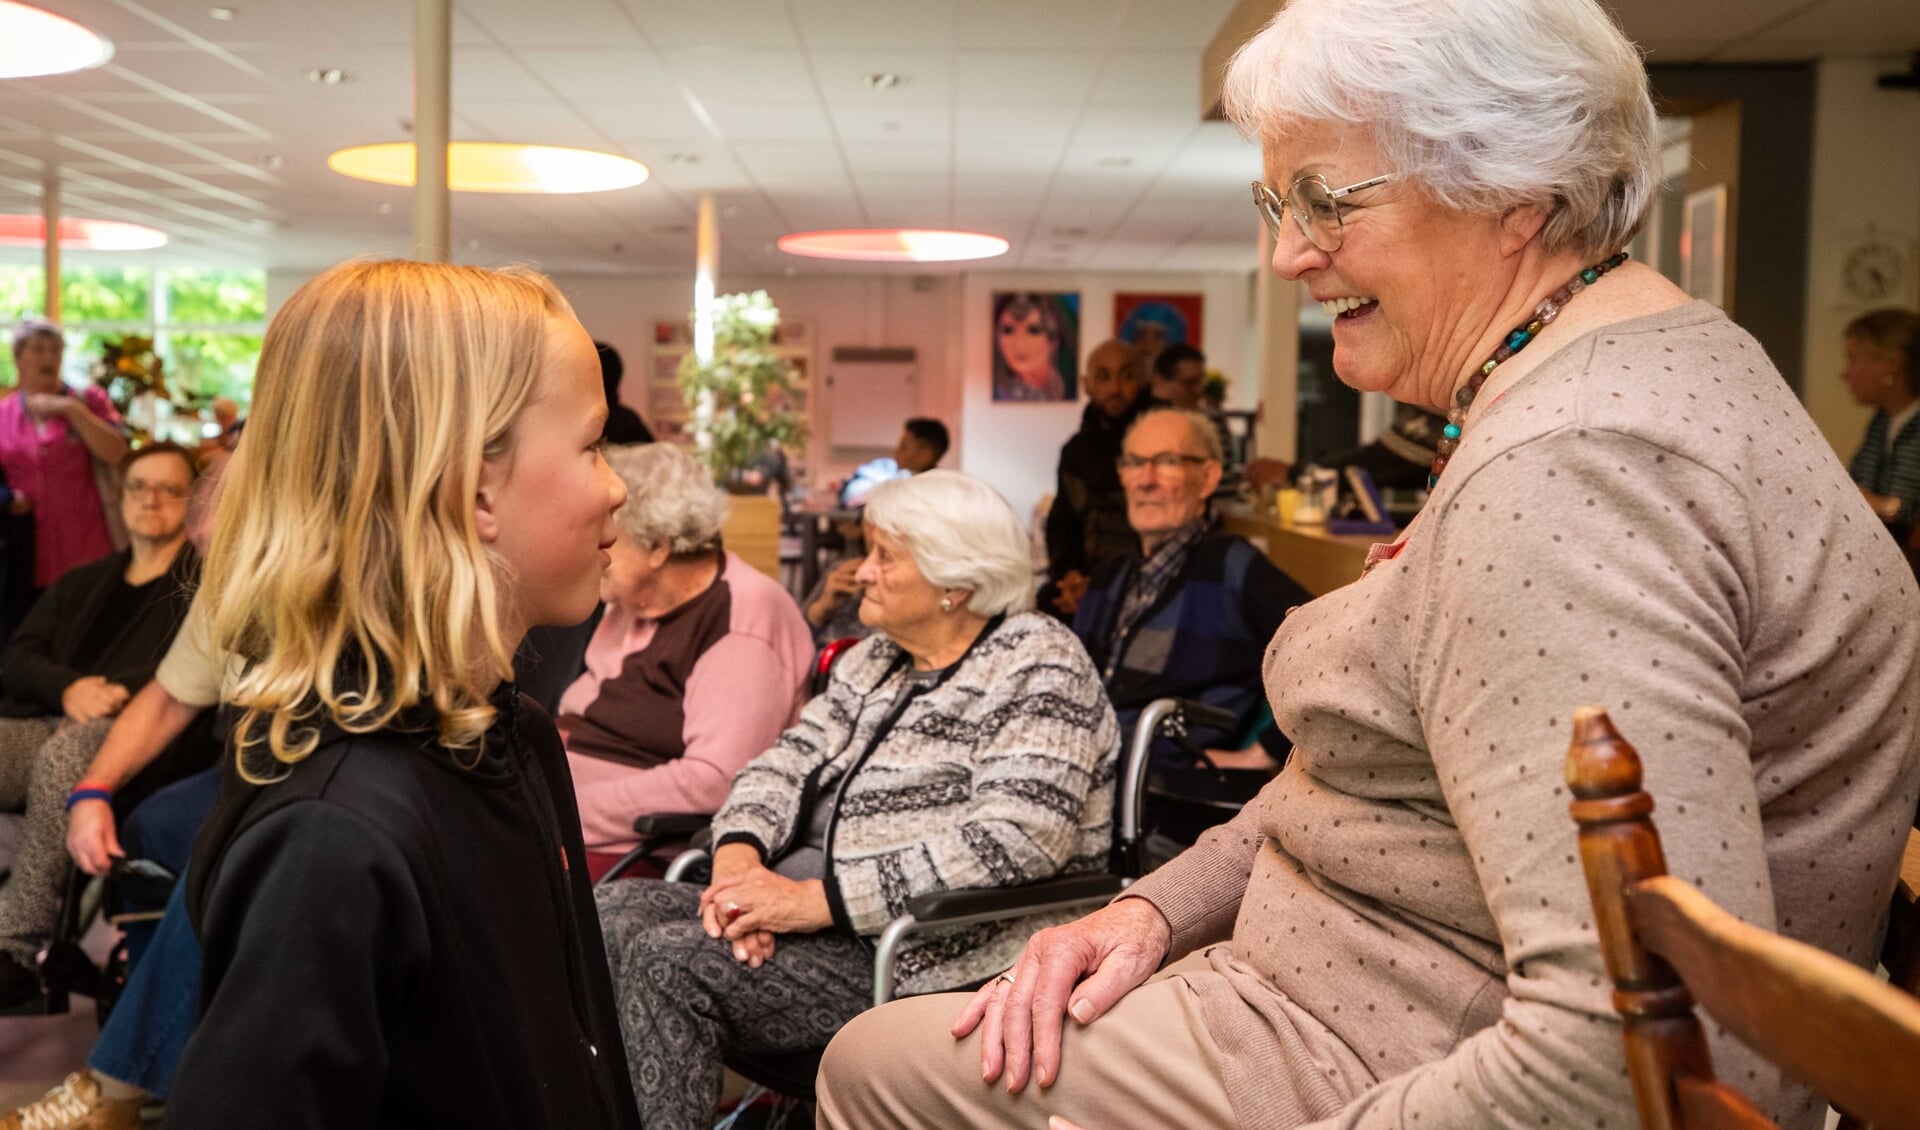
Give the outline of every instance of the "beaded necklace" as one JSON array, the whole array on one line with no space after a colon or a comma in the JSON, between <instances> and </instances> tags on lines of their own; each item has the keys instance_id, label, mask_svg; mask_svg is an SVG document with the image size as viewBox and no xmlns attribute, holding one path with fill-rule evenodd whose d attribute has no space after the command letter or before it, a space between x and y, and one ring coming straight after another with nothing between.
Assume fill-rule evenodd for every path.
<instances>
[{"instance_id":1,"label":"beaded necklace","mask_svg":"<svg viewBox=\"0 0 1920 1130\"><path fill-rule=\"evenodd\" d=\"M1628 252L1622 251L1606 260L1583 270L1537 305L1528 323L1514 329L1492 355L1457 392L1433 460L1427 482L1428 490L1432 490L1459 444L1467 414L1481 388L1497 367L1525 348L1573 297L1628 259Z\"/></svg>"}]
</instances>

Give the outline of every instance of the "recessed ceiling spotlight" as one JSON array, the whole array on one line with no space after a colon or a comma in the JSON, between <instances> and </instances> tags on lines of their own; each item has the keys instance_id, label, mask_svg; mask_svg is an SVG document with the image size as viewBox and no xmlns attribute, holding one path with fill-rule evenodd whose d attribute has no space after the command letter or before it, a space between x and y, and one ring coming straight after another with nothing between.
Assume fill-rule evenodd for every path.
<instances>
[{"instance_id":1,"label":"recessed ceiling spotlight","mask_svg":"<svg viewBox=\"0 0 1920 1130\"><path fill-rule=\"evenodd\" d=\"M320 85L335 86L351 81L352 77L350 73L340 68L334 67L327 68L310 68L304 72L304 76L308 82Z\"/></svg>"},{"instance_id":2,"label":"recessed ceiling spotlight","mask_svg":"<svg viewBox=\"0 0 1920 1130\"><path fill-rule=\"evenodd\" d=\"M69 19L14 0L0 0L0 78L34 77L78 71L102 65L113 56L113 45L93 31Z\"/></svg>"},{"instance_id":3,"label":"recessed ceiling spotlight","mask_svg":"<svg viewBox=\"0 0 1920 1130\"><path fill-rule=\"evenodd\" d=\"M863 80L869 88L878 91L894 89L902 85L907 81L905 77L897 73L889 72L868 73Z\"/></svg>"},{"instance_id":4,"label":"recessed ceiling spotlight","mask_svg":"<svg viewBox=\"0 0 1920 1130\"><path fill-rule=\"evenodd\" d=\"M383 201L376 206L376 211L378 215L385 216L391 214L393 210L392 203Z\"/></svg>"},{"instance_id":5,"label":"recessed ceiling spotlight","mask_svg":"<svg viewBox=\"0 0 1920 1130\"><path fill-rule=\"evenodd\" d=\"M257 159L257 166L267 170L277 170L283 168L285 164L284 156L277 154L268 154Z\"/></svg>"},{"instance_id":6,"label":"recessed ceiling spotlight","mask_svg":"<svg viewBox=\"0 0 1920 1130\"><path fill-rule=\"evenodd\" d=\"M881 123L882 130L890 132L897 131L901 128L899 122L895 121L885 121Z\"/></svg>"},{"instance_id":7,"label":"recessed ceiling spotlight","mask_svg":"<svg viewBox=\"0 0 1920 1130\"><path fill-rule=\"evenodd\" d=\"M1103 168L1124 168L1131 167L1133 163L1133 158L1121 156L1110 156L1099 160L1098 165Z\"/></svg>"},{"instance_id":8,"label":"recessed ceiling spotlight","mask_svg":"<svg viewBox=\"0 0 1920 1130\"><path fill-rule=\"evenodd\" d=\"M479 251L482 242L477 238L470 238L466 243L466 248L470 251Z\"/></svg>"},{"instance_id":9,"label":"recessed ceiling spotlight","mask_svg":"<svg viewBox=\"0 0 1920 1130\"><path fill-rule=\"evenodd\" d=\"M700 158L697 154L679 152L669 154L666 159L670 165L689 166L699 163Z\"/></svg>"},{"instance_id":10,"label":"recessed ceiling spotlight","mask_svg":"<svg viewBox=\"0 0 1920 1130\"><path fill-rule=\"evenodd\" d=\"M236 11L230 7L217 6L209 9L209 17L220 22L231 22L235 19Z\"/></svg>"}]
</instances>

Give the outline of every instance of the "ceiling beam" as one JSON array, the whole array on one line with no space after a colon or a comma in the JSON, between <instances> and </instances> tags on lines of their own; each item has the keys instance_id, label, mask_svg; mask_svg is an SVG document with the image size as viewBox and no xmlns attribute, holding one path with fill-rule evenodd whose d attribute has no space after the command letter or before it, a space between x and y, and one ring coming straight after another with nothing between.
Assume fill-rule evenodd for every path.
<instances>
[{"instance_id":1,"label":"ceiling beam","mask_svg":"<svg viewBox=\"0 0 1920 1130\"><path fill-rule=\"evenodd\" d=\"M1284 4L1286 0L1239 0L1203 52L1201 64L1201 119L1213 121L1224 120L1222 93L1225 71L1234 54L1276 14Z\"/></svg>"}]
</instances>

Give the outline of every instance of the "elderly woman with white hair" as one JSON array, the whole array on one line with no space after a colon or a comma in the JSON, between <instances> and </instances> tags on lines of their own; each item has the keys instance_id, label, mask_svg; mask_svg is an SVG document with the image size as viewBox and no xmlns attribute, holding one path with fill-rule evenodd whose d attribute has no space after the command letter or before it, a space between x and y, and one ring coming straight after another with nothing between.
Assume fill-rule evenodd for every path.
<instances>
[{"instance_id":1,"label":"elderly woman with white hair","mask_svg":"<svg viewBox=\"0 0 1920 1130\"><path fill-rule=\"evenodd\" d=\"M714 821L713 875L708 888L641 880L605 885L597 893L636 1095L645 1125L660 1130L707 1126L720 1095L723 1053L793 1051L820 1046L872 1000L872 939L918 895L936 890L1010 886L1106 866L1119 730L1085 649L1064 625L1035 612L1025 531L1009 505L987 485L958 472L934 471L875 487L864 510L870 551L860 569L861 617L875 632L836 664L830 685L772 747L742 770ZM1061 919L1041 917L920 934L901 953L896 987L909 994L979 983L1014 960L1030 931Z\"/></svg>"},{"instance_id":2,"label":"elderly woman with white hair","mask_svg":"<svg viewBox=\"0 0 1920 1130\"><path fill-rule=\"evenodd\" d=\"M822 1062L822 1126L1038 1126L1050 1113L1086 1126L1478 1128L1633 1126L1636 1116L1561 774L1575 708L1601 703L1642 755L1671 870L1741 917L1865 964L1872 961L1920 779L1914 703L1920 700L1920 592L1892 542L1759 345L1719 312L1620 256L1659 180L1654 113L1640 56L1594 0L1291 0L1234 60L1225 83L1229 114L1261 144L1267 179L1254 193L1276 240L1272 266L1334 311L1334 369L1346 383L1451 414L1422 514L1359 580L1289 614L1265 655L1265 688L1294 757L1243 813L1092 916L1034 935L1018 962L972 997L899 1001L844 1028ZM1821 1104L1742 1048L1713 1036L1716 1068L1790 1129L1820 1126Z\"/></svg>"},{"instance_id":3,"label":"elderly woman with white hair","mask_svg":"<svg viewBox=\"0 0 1920 1130\"><path fill-rule=\"evenodd\" d=\"M662 443L610 448L607 462L626 485L626 501L616 516L617 533L600 586L604 612L585 650L585 670L562 695L556 719L567 749L589 860L596 872L635 844L634 818L652 813L705 813L717 810L739 768L766 749L796 716L811 664L812 636L796 604L782 587L725 550L720 539L727 499L693 458L675 445Z\"/></svg>"}]
</instances>

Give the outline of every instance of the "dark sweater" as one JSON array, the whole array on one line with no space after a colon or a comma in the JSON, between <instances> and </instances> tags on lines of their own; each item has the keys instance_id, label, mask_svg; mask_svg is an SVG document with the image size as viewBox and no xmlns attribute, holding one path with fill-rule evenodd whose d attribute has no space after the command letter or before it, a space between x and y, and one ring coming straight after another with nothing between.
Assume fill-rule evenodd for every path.
<instances>
[{"instance_id":1,"label":"dark sweater","mask_svg":"<svg viewBox=\"0 0 1920 1130\"><path fill-rule=\"evenodd\" d=\"M200 558L190 542L180 547L168 572L143 588L134 614L116 630L105 632L106 645L91 645L132 560L131 549L115 553L66 572L36 601L14 634L0 663L0 717L30 717L62 714L62 694L76 679L97 675L137 693L153 675L185 617L199 573Z\"/></svg>"},{"instance_id":2,"label":"dark sweater","mask_svg":"<svg viewBox=\"0 0 1920 1130\"><path fill-rule=\"evenodd\" d=\"M273 785L247 786L230 766L189 870L188 904L205 951L202 1020L183 1057L168 1106L168 1123L203 1130L236 1127L448 1128L516 1130L638 1127L565 759L554 726L536 704L510 688L495 698L501 714L471 770L422 733L391 730L357 737L326 731L320 747Z\"/></svg>"},{"instance_id":3,"label":"dark sweater","mask_svg":"<svg viewBox=\"0 0 1920 1130\"><path fill-rule=\"evenodd\" d=\"M1084 409L1081 427L1061 449L1055 495L1047 517L1045 530L1049 578L1056 582L1074 570L1091 575L1107 562L1135 554L1139 542L1128 521L1126 497L1120 482L1117 465L1125 433L1135 419L1155 403L1145 392L1118 418L1108 417L1098 405L1090 402Z\"/></svg>"},{"instance_id":4,"label":"dark sweater","mask_svg":"<svg viewBox=\"0 0 1920 1130\"><path fill-rule=\"evenodd\" d=\"M1130 736L1142 709L1158 697L1191 698L1233 712L1241 721L1234 734L1190 724L1189 735L1201 748L1219 748L1246 735L1264 704L1261 679L1263 654L1287 610L1312 598L1297 582L1274 566L1245 539L1215 529L1193 547L1180 571L1115 649L1112 645L1113 629L1128 590L1141 563L1139 555L1111 563L1096 576L1079 605L1073 626L1102 676L1124 735ZM1187 763L1171 742L1163 740L1154 747L1154 762L1164 768Z\"/></svg>"}]
</instances>

